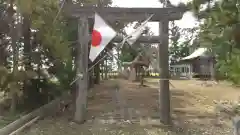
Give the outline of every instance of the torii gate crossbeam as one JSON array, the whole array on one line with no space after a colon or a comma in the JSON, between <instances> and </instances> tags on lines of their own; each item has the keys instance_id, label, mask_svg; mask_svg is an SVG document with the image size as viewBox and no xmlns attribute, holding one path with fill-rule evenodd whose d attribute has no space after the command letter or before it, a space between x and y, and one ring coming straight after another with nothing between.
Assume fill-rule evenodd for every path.
<instances>
[{"instance_id":1,"label":"torii gate crossbeam","mask_svg":"<svg viewBox=\"0 0 240 135\"><path fill-rule=\"evenodd\" d=\"M101 8L89 6L90 7L83 7L74 4L74 5L65 6L65 12L68 16L72 17L77 18L84 15L84 16L88 16L88 18L94 18L94 12L96 12L100 14L103 18L108 20L109 21L117 20L126 21L126 20L131 21L141 20L145 18L144 17L154 14L152 18L151 17L151 21L155 21L166 20L170 21L174 20L178 20L182 18L183 14L186 10L186 8L175 7L167 8L129 8L109 7L101 7Z\"/></svg>"}]
</instances>

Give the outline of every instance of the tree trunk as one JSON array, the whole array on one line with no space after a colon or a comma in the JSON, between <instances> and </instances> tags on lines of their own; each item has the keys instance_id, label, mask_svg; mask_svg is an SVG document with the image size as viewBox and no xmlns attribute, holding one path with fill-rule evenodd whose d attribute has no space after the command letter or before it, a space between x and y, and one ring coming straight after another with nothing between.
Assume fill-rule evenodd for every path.
<instances>
[{"instance_id":1,"label":"tree trunk","mask_svg":"<svg viewBox=\"0 0 240 135\"><path fill-rule=\"evenodd\" d=\"M30 70L32 70L31 63L31 52L32 48L31 41L31 31L30 26L31 28L31 23L29 15L26 13L24 13L23 16L23 23L22 25L23 29L22 34L24 38L24 51L23 49L24 53L24 63L25 71L28 72ZM29 92L33 89L29 89L27 81L29 80L25 80L23 86L24 84L23 91L24 97L27 97L25 101L26 102L30 103L29 99L28 97L34 96L29 94L32 92ZM38 87L37 86L36 88L38 88L33 90L37 92L39 91ZM42 62L39 62L38 66L38 69L40 65L39 64ZM33 106L35 105L33 104L32 104ZM40 56L39 57L40 59ZM40 83L40 80L39 81Z\"/></svg>"},{"instance_id":2,"label":"tree trunk","mask_svg":"<svg viewBox=\"0 0 240 135\"><path fill-rule=\"evenodd\" d=\"M26 72L28 70L31 70L31 48L32 50L31 43L31 29L30 31L31 23L30 18L28 14L24 14L23 17L23 28L24 44L24 55L25 61L24 59L25 68Z\"/></svg>"},{"instance_id":3,"label":"tree trunk","mask_svg":"<svg viewBox=\"0 0 240 135\"><path fill-rule=\"evenodd\" d=\"M7 59L8 55L6 49L7 45L5 48L3 45L0 47L0 66L7 66ZM0 43L1 44L3 44L4 40L3 36L2 38L1 36Z\"/></svg>"},{"instance_id":4,"label":"tree trunk","mask_svg":"<svg viewBox=\"0 0 240 135\"><path fill-rule=\"evenodd\" d=\"M94 78L93 80L94 76L93 78L94 74L93 75L94 71L95 70L91 70L89 73L89 77L88 86L89 90L91 88L93 88L94 84Z\"/></svg>"},{"instance_id":5,"label":"tree trunk","mask_svg":"<svg viewBox=\"0 0 240 135\"><path fill-rule=\"evenodd\" d=\"M94 72L95 78L94 83L96 84L100 84L100 64L98 63L94 68Z\"/></svg>"},{"instance_id":6,"label":"tree trunk","mask_svg":"<svg viewBox=\"0 0 240 135\"><path fill-rule=\"evenodd\" d=\"M15 92L11 92L11 101L10 112L11 114L15 114L17 106L17 93Z\"/></svg>"},{"instance_id":7,"label":"tree trunk","mask_svg":"<svg viewBox=\"0 0 240 135\"><path fill-rule=\"evenodd\" d=\"M18 70L18 48L16 43L17 41L17 32L15 28L15 26L14 11L13 6L14 0L9 0L9 4L10 6L8 11L9 11L10 22L11 26L10 33L12 43L13 57L13 76L17 76ZM17 95L15 87L14 89L11 89L10 91L11 99L12 97L10 111L11 113L15 113L16 112L17 100ZM16 79L15 81L17 81Z\"/></svg>"},{"instance_id":8,"label":"tree trunk","mask_svg":"<svg viewBox=\"0 0 240 135\"><path fill-rule=\"evenodd\" d=\"M210 71L211 79L210 77L211 81L215 81L215 71L214 62L214 58L211 58L209 68L210 66Z\"/></svg>"},{"instance_id":9,"label":"tree trunk","mask_svg":"<svg viewBox=\"0 0 240 135\"><path fill-rule=\"evenodd\" d=\"M144 74L145 76L144 68L142 67L140 67L140 85L143 86L144 86Z\"/></svg>"},{"instance_id":10,"label":"tree trunk","mask_svg":"<svg viewBox=\"0 0 240 135\"><path fill-rule=\"evenodd\" d=\"M100 66L101 76L102 81L104 78L104 61L102 61Z\"/></svg>"},{"instance_id":11,"label":"tree trunk","mask_svg":"<svg viewBox=\"0 0 240 135\"><path fill-rule=\"evenodd\" d=\"M118 72L119 72L123 71L120 69L122 68L119 62L117 62ZM120 59L120 54L118 49L117 52L117 58Z\"/></svg>"},{"instance_id":12,"label":"tree trunk","mask_svg":"<svg viewBox=\"0 0 240 135\"><path fill-rule=\"evenodd\" d=\"M107 80L108 78L108 65L107 64L108 60L106 59L105 58L104 65L104 72L105 76L104 74L105 78L103 79Z\"/></svg>"}]
</instances>

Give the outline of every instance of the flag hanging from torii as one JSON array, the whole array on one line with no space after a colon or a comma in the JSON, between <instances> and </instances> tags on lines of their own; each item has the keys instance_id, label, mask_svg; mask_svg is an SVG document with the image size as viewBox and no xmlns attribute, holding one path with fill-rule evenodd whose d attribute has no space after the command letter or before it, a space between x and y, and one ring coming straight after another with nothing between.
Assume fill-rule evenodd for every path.
<instances>
[{"instance_id":1,"label":"flag hanging from torii","mask_svg":"<svg viewBox=\"0 0 240 135\"><path fill-rule=\"evenodd\" d=\"M127 41L129 45L133 45L141 35L143 33L147 26L147 24L149 21L153 16L153 14L151 15L143 22L141 24L138 28L137 26L137 29L133 30L130 34L129 36L128 34Z\"/></svg>"},{"instance_id":2,"label":"flag hanging from torii","mask_svg":"<svg viewBox=\"0 0 240 135\"><path fill-rule=\"evenodd\" d=\"M95 15L95 20L92 35L92 39L90 51L89 57L91 61L94 61L97 57L104 49L107 45L117 34L117 32L113 30L113 28L106 23L96 12ZM131 45L135 43L137 39L138 39L145 29L147 25L147 22L151 19L153 15L151 15L143 22L142 22L140 26L136 29L129 35L125 38L129 45Z\"/></svg>"},{"instance_id":3,"label":"flag hanging from torii","mask_svg":"<svg viewBox=\"0 0 240 135\"><path fill-rule=\"evenodd\" d=\"M107 45L117 34L117 32L111 27L96 13L95 14L95 20L92 34L92 38L90 52L89 57L91 61L94 61L97 57L104 49Z\"/></svg>"}]
</instances>

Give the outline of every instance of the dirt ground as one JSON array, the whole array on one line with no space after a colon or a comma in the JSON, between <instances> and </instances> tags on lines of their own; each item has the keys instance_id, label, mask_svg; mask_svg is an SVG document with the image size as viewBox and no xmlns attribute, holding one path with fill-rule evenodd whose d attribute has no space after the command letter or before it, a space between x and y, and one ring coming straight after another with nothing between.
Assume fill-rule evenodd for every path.
<instances>
[{"instance_id":1,"label":"dirt ground","mask_svg":"<svg viewBox=\"0 0 240 135\"><path fill-rule=\"evenodd\" d=\"M102 135L170 135L189 135L232 135L231 119L222 119L222 124L216 124L216 116L214 110L215 107L214 100L224 100L237 101L240 95L240 89L234 88L224 83L215 84L212 86L201 85L202 82L193 80L172 80L171 82L174 87L171 87L171 98L173 125L174 126L168 127L161 125L159 121L158 96L158 79L147 79L146 87L140 87L138 83L132 83L126 80L110 80L103 82L100 86L95 86L90 95L88 107L87 120L85 124L79 125L72 122L71 121L72 114L71 109L56 117L49 117L39 121L20 135ZM116 89L117 83L119 87L119 93Z\"/></svg>"}]
</instances>

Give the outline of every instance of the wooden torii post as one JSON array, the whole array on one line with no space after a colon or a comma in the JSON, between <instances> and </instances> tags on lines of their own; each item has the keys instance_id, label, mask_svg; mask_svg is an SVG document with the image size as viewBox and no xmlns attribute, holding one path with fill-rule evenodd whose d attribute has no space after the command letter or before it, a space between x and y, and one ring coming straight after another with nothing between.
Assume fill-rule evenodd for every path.
<instances>
[{"instance_id":1,"label":"wooden torii post","mask_svg":"<svg viewBox=\"0 0 240 135\"><path fill-rule=\"evenodd\" d=\"M75 122L83 123L86 117L85 115L87 111L87 92L88 70L88 43L90 39L88 32L88 19L94 17L94 13L96 12L102 16L105 19L109 21L114 21L118 20L123 21L135 21L144 19L147 16L154 14L150 21L155 21L159 22L160 26L160 37L140 37L137 41L152 43L159 43L159 52L160 60L159 58L160 78L160 90L159 94L160 110L160 119L162 123L167 125L171 123L170 110L170 102L169 79L169 65L168 61L169 57L168 53L169 39L168 29L169 21L177 20L182 19L183 13L187 10L179 7L159 8L130 8L108 7L103 7L99 8L91 6L92 7L85 7L77 5L71 4L73 5L65 5L65 14L69 16L69 17L78 18L79 22L78 31L78 37L79 57L79 66L78 73L81 78L82 79L78 79L78 92L76 100L76 109L74 118ZM117 36L113 41L119 42L122 40L122 36Z\"/></svg>"}]
</instances>

